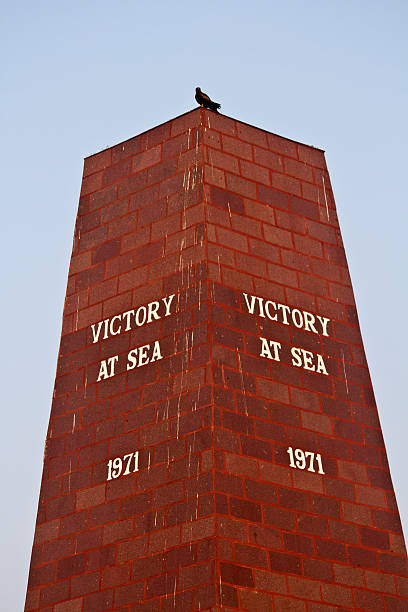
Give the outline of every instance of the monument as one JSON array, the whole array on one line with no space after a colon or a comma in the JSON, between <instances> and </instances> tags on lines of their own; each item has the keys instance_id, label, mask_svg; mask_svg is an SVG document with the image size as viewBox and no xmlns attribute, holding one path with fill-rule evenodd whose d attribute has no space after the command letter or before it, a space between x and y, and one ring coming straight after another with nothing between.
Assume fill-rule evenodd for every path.
<instances>
[{"instance_id":1,"label":"monument","mask_svg":"<svg viewBox=\"0 0 408 612\"><path fill-rule=\"evenodd\" d=\"M341 612L356 610L397 612L408 610L407 556L362 340L324 152L200 107L120 144L86 158L64 309L61 343L44 460L44 466L25 610L46 612L138 612L201 611Z\"/></svg>"}]
</instances>

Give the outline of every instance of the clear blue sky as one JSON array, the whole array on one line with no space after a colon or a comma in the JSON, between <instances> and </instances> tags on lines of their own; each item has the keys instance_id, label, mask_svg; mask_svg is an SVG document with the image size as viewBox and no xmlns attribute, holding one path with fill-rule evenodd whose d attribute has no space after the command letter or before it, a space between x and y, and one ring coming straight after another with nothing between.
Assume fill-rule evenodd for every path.
<instances>
[{"instance_id":1,"label":"clear blue sky","mask_svg":"<svg viewBox=\"0 0 408 612\"><path fill-rule=\"evenodd\" d=\"M60 333L62 311L82 169L82 158L194 108L194 89L197 85L221 102L223 113L270 131L325 149L356 295L360 320L402 519L408 530L406 350L408 343L407 231L408 220L406 188L407 110L407 2L392 0L229 1L76 1L26 1L3 3L0 27L1 91L1 296L2 453L0 611L17 612L23 607L41 475L44 443L48 421Z\"/></svg>"}]
</instances>

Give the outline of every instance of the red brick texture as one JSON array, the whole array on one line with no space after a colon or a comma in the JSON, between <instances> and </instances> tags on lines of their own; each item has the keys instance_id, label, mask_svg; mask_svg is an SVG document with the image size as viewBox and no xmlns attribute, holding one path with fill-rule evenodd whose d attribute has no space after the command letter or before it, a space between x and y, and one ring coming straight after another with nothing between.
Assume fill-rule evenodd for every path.
<instances>
[{"instance_id":1,"label":"red brick texture","mask_svg":"<svg viewBox=\"0 0 408 612\"><path fill-rule=\"evenodd\" d=\"M61 340L25 609L46 612L292 611L301 612L408 611L408 567L402 532L360 333L350 279L323 152L200 108L86 159L66 296ZM138 452L137 465L128 474L109 479L108 461ZM292 461L287 448L320 455L323 473L297 456ZM138 367L128 367L131 351L139 360Z\"/></svg>"}]
</instances>

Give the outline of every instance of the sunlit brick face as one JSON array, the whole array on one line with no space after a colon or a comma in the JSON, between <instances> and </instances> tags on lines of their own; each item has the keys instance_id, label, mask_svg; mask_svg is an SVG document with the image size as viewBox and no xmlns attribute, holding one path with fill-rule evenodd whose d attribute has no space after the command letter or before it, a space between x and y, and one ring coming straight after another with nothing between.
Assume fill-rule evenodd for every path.
<instances>
[{"instance_id":1,"label":"sunlit brick face","mask_svg":"<svg viewBox=\"0 0 408 612\"><path fill-rule=\"evenodd\" d=\"M26 602L26 611L69 612L137 612L204 611L338 612L360 610L396 612L408 610L408 585L406 552L358 322L351 283L323 152L200 108L86 159L65 303L62 332Z\"/></svg>"}]
</instances>

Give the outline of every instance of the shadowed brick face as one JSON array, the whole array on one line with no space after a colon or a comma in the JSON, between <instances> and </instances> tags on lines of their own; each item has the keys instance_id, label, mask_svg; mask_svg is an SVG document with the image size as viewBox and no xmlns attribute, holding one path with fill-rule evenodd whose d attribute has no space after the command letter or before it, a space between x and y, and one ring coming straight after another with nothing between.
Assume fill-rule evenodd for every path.
<instances>
[{"instance_id":1,"label":"shadowed brick face","mask_svg":"<svg viewBox=\"0 0 408 612\"><path fill-rule=\"evenodd\" d=\"M25 611L68 612L272 611L327 612L408 610L408 572L406 552L366 361L332 192L323 152L200 108L86 159L65 303L61 343L48 433ZM116 458L123 460L122 476L112 476ZM140 347L138 367L130 366L130 354ZM126 474L124 457L132 461Z\"/></svg>"}]
</instances>

